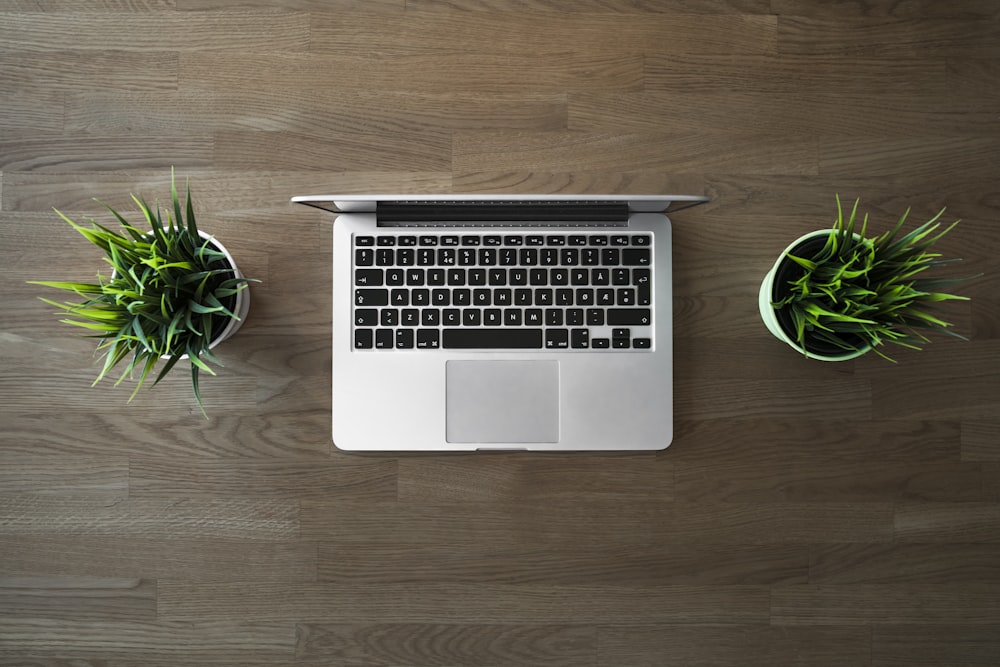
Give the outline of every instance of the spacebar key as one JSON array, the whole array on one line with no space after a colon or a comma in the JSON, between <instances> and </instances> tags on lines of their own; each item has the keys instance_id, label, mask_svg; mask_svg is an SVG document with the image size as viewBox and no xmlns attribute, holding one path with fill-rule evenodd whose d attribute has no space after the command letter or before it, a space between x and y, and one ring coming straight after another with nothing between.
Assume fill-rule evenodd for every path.
<instances>
[{"instance_id":1,"label":"spacebar key","mask_svg":"<svg viewBox=\"0 0 1000 667\"><path fill-rule=\"evenodd\" d=\"M458 349L517 349L542 348L542 330L513 328L509 329L443 329L443 348Z\"/></svg>"}]
</instances>

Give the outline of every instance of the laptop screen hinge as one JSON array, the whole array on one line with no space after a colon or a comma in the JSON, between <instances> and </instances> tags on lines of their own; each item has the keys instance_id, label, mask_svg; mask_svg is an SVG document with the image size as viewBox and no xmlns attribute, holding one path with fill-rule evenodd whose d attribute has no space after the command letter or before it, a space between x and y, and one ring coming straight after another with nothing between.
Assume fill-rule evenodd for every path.
<instances>
[{"instance_id":1,"label":"laptop screen hinge","mask_svg":"<svg viewBox=\"0 0 1000 667\"><path fill-rule=\"evenodd\" d=\"M554 201L452 202L444 201L422 202L378 202L376 206L376 216L379 226L500 226L626 226L629 218L629 204L622 202L588 202Z\"/></svg>"}]
</instances>

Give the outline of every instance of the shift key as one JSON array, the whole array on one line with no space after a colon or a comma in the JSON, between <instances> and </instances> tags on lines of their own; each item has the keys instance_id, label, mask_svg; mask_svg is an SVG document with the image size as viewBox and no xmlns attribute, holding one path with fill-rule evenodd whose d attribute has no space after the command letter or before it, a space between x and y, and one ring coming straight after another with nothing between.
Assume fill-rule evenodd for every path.
<instances>
[{"instance_id":1,"label":"shift key","mask_svg":"<svg viewBox=\"0 0 1000 667\"><path fill-rule=\"evenodd\" d=\"M612 308L607 310L607 324L610 326L620 326L631 325L645 326L652 325L651 310L647 308Z\"/></svg>"}]
</instances>

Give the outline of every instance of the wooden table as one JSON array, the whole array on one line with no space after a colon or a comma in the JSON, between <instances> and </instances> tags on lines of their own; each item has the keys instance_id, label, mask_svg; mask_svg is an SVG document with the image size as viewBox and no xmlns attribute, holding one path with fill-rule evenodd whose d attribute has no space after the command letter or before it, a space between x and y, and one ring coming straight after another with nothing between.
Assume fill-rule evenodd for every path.
<instances>
[{"instance_id":1,"label":"wooden table","mask_svg":"<svg viewBox=\"0 0 1000 667\"><path fill-rule=\"evenodd\" d=\"M367 2L196 0L7 0L0 9L0 664L95 665L665 665L980 666L1000 664L1000 308L996 254L1000 247L1000 10L993 0L943 2L748 0L374 0ZM330 216L287 203L294 193L705 193L713 202L675 216L675 442L662 453L629 455L356 456L339 453L330 443ZM102 265L96 253L50 210L112 222L91 196L130 211L130 190L167 203L170 165L191 182L201 226L223 239L248 275L260 278L244 330L218 350L227 367L202 383L209 419L202 419L183 370L126 406L129 386L91 388L94 344L59 322L26 279L89 279ZM838 365L805 360L767 333L757 315L758 282L787 242L834 220L834 195L862 201L881 230L911 205L915 222L942 208L964 220L941 245L946 254L966 258L961 273L987 273L961 290L974 298L949 312L969 341L936 340L922 353L899 351L896 366L873 355Z\"/></svg>"}]
</instances>

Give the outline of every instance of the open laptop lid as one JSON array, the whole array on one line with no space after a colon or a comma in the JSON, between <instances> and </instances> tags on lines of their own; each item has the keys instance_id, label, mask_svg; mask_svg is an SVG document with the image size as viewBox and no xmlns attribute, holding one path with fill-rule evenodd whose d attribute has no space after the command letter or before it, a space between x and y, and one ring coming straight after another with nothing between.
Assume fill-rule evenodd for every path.
<instances>
[{"instance_id":1,"label":"open laptop lid","mask_svg":"<svg viewBox=\"0 0 1000 667\"><path fill-rule=\"evenodd\" d=\"M539 221L548 217L545 211L564 219L574 219L597 224L603 222L626 222L629 214L640 212L673 212L709 201L709 197L694 195L503 195L459 194L410 195L397 194L393 195L309 195L293 197L291 201L334 212L377 212L380 224L387 225L425 221L461 221L467 217L469 221L484 222ZM487 214L492 209L495 218Z\"/></svg>"}]
</instances>

